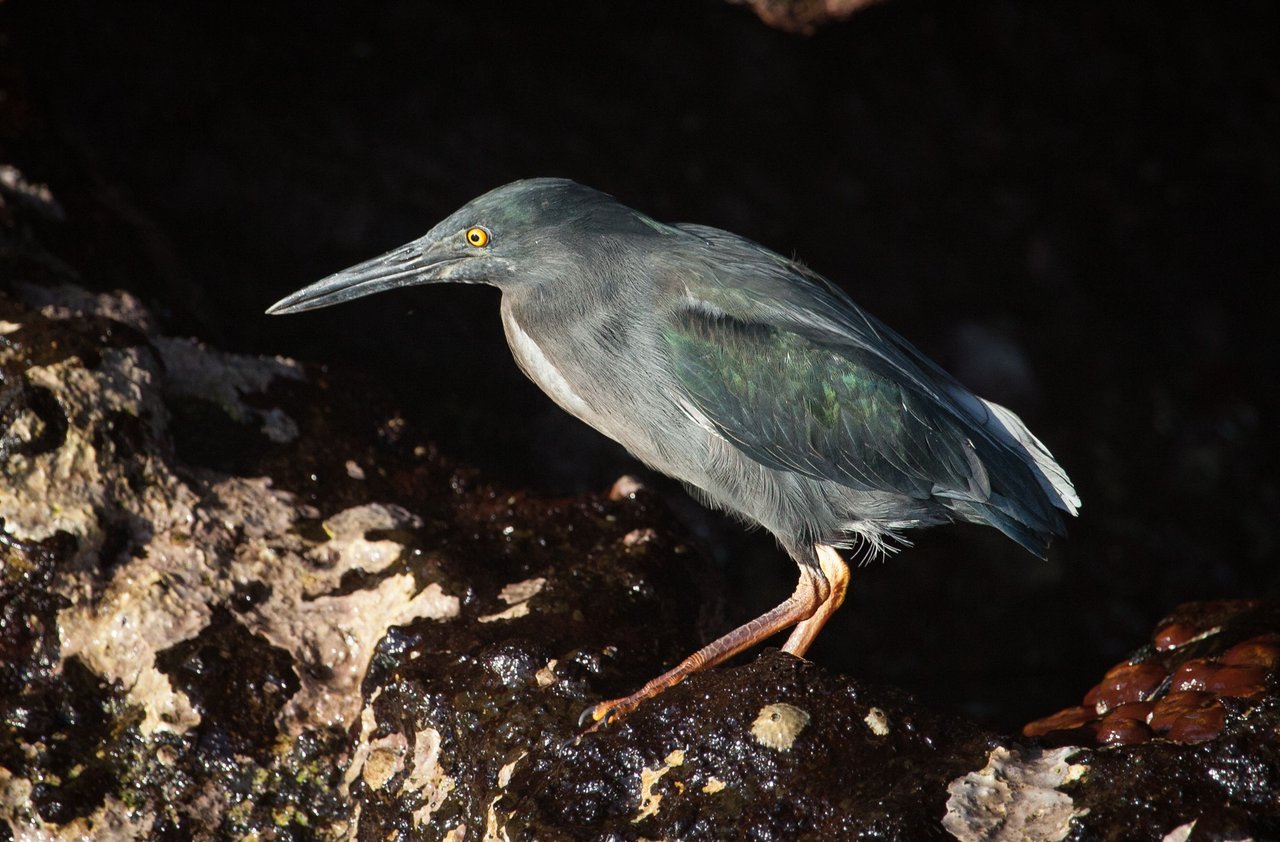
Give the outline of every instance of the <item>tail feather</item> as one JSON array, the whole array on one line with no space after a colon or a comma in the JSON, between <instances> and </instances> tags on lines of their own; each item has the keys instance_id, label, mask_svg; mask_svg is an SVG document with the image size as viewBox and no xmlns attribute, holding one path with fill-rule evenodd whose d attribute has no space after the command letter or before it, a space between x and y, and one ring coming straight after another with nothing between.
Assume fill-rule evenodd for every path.
<instances>
[{"instance_id":1,"label":"tail feather","mask_svg":"<svg viewBox=\"0 0 1280 842\"><path fill-rule=\"evenodd\" d=\"M973 439L977 455L990 474L990 493L986 495L962 494L947 495L946 506L962 519L991 525L1032 553L1043 558L1053 537L1065 534L1065 517L1077 515L1081 502L1069 477L1042 442L1031 433L1017 415L1003 406L961 391L956 397L983 431L983 437Z\"/></svg>"},{"instance_id":2,"label":"tail feather","mask_svg":"<svg viewBox=\"0 0 1280 842\"><path fill-rule=\"evenodd\" d=\"M990 525L1034 555L1042 559L1046 558L1049 545L1054 537L1061 534L1060 529L1049 529L1030 525L1014 513L1019 511L1018 507L1011 506L1007 501L996 496L989 502L965 501L955 501L951 506L953 511L965 520Z\"/></svg>"},{"instance_id":3,"label":"tail feather","mask_svg":"<svg viewBox=\"0 0 1280 842\"><path fill-rule=\"evenodd\" d=\"M1030 431L1016 414L1001 405L980 398L993 415L987 427L995 434L1006 439L1006 443L1027 453L1033 462L1037 479L1055 507L1073 516L1077 515L1081 501L1070 479L1063 468L1058 464L1046 446Z\"/></svg>"}]
</instances>

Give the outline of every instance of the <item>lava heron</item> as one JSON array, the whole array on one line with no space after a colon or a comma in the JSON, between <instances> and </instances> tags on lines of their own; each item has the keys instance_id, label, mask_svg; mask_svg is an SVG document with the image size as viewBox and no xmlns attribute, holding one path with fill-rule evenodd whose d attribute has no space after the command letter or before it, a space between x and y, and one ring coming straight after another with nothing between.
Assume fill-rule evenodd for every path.
<instances>
[{"instance_id":1,"label":"lava heron","mask_svg":"<svg viewBox=\"0 0 1280 842\"><path fill-rule=\"evenodd\" d=\"M511 351L522 370L564 410L618 442L644 463L685 483L701 500L768 529L799 566L799 584L785 602L701 649L630 696L597 704L587 712L597 723L614 721L695 671L709 668L773 634L792 628L783 650L801 657L845 596L850 571L837 550L861 547L869 554L884 552L906 529L957 521L989 524L1041 558L1081 503L1069 479L1050 453L1012 411L976 396L817 273L740 236L702 225L660 223L602 193L567 180L543 178L511 182L469 202L417 240L295 292L266 311L278 315L323 307L398 287L441 282L490 284L502 290L501 316Z\"/></svg>"}]
</instances>

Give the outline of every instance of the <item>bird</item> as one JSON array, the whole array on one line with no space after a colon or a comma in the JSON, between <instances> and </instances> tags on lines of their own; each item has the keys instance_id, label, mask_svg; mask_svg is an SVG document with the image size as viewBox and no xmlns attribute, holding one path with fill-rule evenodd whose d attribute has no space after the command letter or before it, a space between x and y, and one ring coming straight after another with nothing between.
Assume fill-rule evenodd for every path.
<instances>
[{"instance_id":1,"label":"bird","mask_svg":"<svg viewBox=\"0 0 1280 842\"><path fill-rule=\"evenodd\" d=\"M990 525L1041 559L1082 504L1066 472L1012 410L977 396L820 274L740 235L699 224L663 224L595 189L561 178L531 178L506 184L477 197L413 241L298 290L266 309L268 314L298 313L401 287L438 283L488 284L500 289L504 333L518 367L563 410L617 442L648 467L682 482L699 501L769 531L799 568L798 586L781 604L711 642L628 696L596 703L583 714L592 729L614 723L678 682L790 628L782 650L801 658L846 596L851 573L843 552L879 556L908 544L904 531L958 521Z\"/></svg>"}]
</instances>

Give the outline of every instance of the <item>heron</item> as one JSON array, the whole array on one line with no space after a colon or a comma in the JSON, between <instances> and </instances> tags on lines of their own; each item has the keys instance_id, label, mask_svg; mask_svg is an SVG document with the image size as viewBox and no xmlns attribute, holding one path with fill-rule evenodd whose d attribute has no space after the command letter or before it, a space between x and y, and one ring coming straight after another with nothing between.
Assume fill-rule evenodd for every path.
<instances>
[{"instance_id":1,"label":"heron","mask_svg":"<svg viewBox=\"0 0 1280 842\"><path fill-rule=\"evenodd\" d=\"M473 199L416 240L296 291L268 308L270 314L298 313L401 287L438 283L489 284L501 290L500 315L509 347L520 369L565 411L619 443L646 466L681 481L701 501L769 531L800 568L796 590L778 606L706 645L632 694L597 703L583 715L597 726L616 721L681 680L790 628L782 650L801 658L845 598L851 573L843 553L883 554L903 545L905 530L959 521L990 525L1040 558L1082 504L1066 472L1012 410L977 396L817 272L741 236L705 225L661 223L599 191L559 177L514 181Z\"/></svg>"}]
</instances>

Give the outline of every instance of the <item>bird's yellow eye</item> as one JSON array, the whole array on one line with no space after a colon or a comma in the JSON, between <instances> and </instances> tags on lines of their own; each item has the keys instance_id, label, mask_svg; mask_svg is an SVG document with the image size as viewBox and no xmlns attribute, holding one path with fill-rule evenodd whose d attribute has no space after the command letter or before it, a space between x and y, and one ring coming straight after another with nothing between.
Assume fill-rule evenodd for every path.
<instances>
[{"instance_id":1,"label":"bird's yellow eye","mask_svg":"<svg viewBox=\"0 0 1280 842\"><path fill-rule=\"evenodd\" d=\"M465 239L471 246L479 248L487 245L490 239L490 234L485 228L476 226L468 229L465 234Z\"/></svg>"}]
</instances>

